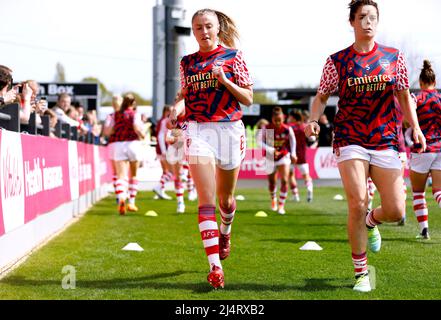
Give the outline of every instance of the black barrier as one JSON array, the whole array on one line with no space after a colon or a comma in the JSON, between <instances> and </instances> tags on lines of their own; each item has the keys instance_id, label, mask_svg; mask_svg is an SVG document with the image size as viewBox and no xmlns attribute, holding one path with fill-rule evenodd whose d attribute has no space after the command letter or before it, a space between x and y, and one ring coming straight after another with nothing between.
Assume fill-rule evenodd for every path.
<instances>
[{"instance_id":1,"label":"black barrier","mask_svg":"<svg viewBox=\"0 0 441 320\"><path fill-rule=\"evenodd\" d=\"M71 140L78 141L78 131L77 127L71 127L71 131L70 138Z\"/></svg>"},{"instance_id":2,"label":"black barrier","mask_svg":"<svg viewBox=\"0 0 441 320\"><path fill-rule=\"evenodd\" d=\"M71 131L71 126L67 123L62 123L61 126L61 137L66 139L70 139Z\"/></svg>"},{"instance_id":3,"label":"black barrier","mask_svg":"<svg viewBox=\"0 0 441 320\"><path fill-rule=\"evenodd\" d=\"M31 113L28 123L20 123L20 105L16 103L14 104L9 104L0 109L0 127L10 131L19 132L35 135L49 136L52 131L56 137L61 138L93 144L98 141L90 131L84 135L80 135L77 127L70 126L69 124L58 121L54 129L50 127L50 117L46 115L40 116L41 124L37 124L37 116L35 112Z\"/></svg>"},{"instance_id":4,"label":"black barrier","mask_svg":"<svg viewBox=\"0 0 441 320\"><path fill-rule=\"evenodd\" d=\"M19 116L20 108L19 104L15 103L13 104L9 104L0 109L0 114L1 112L2 116L0 119L0 127L11 131L19 132L20 130L20 121Z\"/></svg>"},{"instance_id":5,"label":"black barrier","mask_svg":"<svg viewBox=\"0 0 441 320\"><path fill-rule=\"evenodd\" d=\"M58 121L55 126L54 131L54 133L56 137L61 138L62 128L62 123L59 121Z\"/></svg>"},{"instance_id":6,"label":"black barrier","mask_svg":"<svg viewBox=\"0 0 441 320\"><path fill-rule=\"evenodd\" d=\"M20 124L20 132L25 132L29 134L36 135L37 133L36 116L35 112L34 112L30 114L29 120L27 124Z\"/></svg>"},{"instance_id":7,"label":"black barrier","mask_svg":"<svg viewBox=\"0 0 441 320\"><path fill-rule=\"evenodd\" d=\"M38 125L37 128L37 133L42 135L45 136L49 136L50 134L50 117L46 115L42 115L44 116L41 116L41 125Z\"/></svg>"}]
</instances>

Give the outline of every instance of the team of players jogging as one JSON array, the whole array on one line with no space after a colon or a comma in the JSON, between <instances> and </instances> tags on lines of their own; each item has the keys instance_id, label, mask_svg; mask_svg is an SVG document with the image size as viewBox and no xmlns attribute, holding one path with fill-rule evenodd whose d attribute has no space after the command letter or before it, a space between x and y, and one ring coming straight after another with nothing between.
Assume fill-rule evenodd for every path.
<instances>
[{"instance_id":1,"label":"team of players jogging","mask_svg":"<svg viewBox=\"0 0 441 320\"><path fill-rule=\"evenodd\" d=\"M282 107L273 108L271 122L263 123L256 137L258 145L266 154L269 194L268 205L279 214L286 214L285 206L290 188L293 201L300 201L295 172L299 170L307 189L307 201L313 203L313 185L306 157L306 141L319 135L319 119L331 94L338 93L338 111L335 116L332 147L346 195L348 210L347 227L355 278L354 291L367 292L372 290L368 269L367 248L373 253L380 252L382 241L379 226L383 223L405 223L405 198L403 174L403 164L401 157L404 125L411 148L409 167L414 212L420 227L417 237L426 241L430 239L425 191L428 177L432 178L432 194L441 208L441 96L435 88L436 83L435 74L429 61L425 60L419 79L421 90L414 98L410 95L407 64L401 50L379 44L375 40L379 18L378 4L371 0L352 0L349 5L349 21L354 31L354 44L327 57L316 95L312 101L310 117L306 123L298 112L289 113L287 122ZM160 199L172 199L165 193L165 184L174 179L178 213L185 213L184 183L187 183L189 201L198 201L198 225L209 266L208 281L214 288L225 287L225 276L221 261L229 257L232 247L232 225L236 215L235 190L241 163L245 156L246 146L245 130L242 121L242 108L253 103L253 84L242 51L236 49L238 31L232 19L217 10L201 9L192 16L193 35L199 47L197 52L184 56L180 62L180 90L173 105L165 107L163 116L157 126L157 153L163 169L161 180L153 190ZM131 98L125 96L122 109L113 114L112 157L116 164L116 191L119 201L118 208L120 215L126 212L126 194L130 195L127 210L136 211L135 201L137 183L135 165L138 145L132 142L142 138ZM380 206L372 207L373 189L380 194ZM280 190L277 198L277 176L280 181ZM220 226L216 219L216 211L220 216ZM129 192L124 191L129 180Z\"/></svg>"}]
</instances>

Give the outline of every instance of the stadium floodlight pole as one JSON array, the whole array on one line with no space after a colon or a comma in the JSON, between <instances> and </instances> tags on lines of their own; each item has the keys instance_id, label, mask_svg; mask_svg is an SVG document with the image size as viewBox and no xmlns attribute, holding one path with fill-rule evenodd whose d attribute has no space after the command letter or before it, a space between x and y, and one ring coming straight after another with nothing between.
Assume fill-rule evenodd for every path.
<instances>
[{"instance_id":1,"label":"stadium floodlight pole","mask_svg":"<svg viewBox=\"0 0 441 320\"><path fill-rule=\"evenodd\" d=\"M184 41L183 37L190 35L191 30L190 25L186 20L186 11L184 7L183 0L163 0L162 5L159 0L153 10L154 37L153 54L153 115L156 120L160 118L162 114L162 110L165 104L172 104L180 85L179 76L179 63L180 59L184 54Z\"/></svg>"}]
</instances>

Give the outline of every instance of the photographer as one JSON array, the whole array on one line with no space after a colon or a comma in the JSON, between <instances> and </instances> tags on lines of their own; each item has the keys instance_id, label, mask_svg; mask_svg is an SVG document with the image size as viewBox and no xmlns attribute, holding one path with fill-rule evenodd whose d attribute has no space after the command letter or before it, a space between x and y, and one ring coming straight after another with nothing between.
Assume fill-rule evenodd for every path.
<instances>
[{"instance_id":1,"label":"photographer","mask_svg":"<svg viewBox=\"0 0 441 320\"><path fill-rule=\"evenodd\" d=\"M23 86L21 85L27 84L31 92L30 103L31 108L30 109L30 113L31 113L35 112L36 116L36 124L41 124L41 117L44 113L48 106L47 101L44 96L37 100L37 96L39 92L39 84L34 80L28 80L23 82L19 85ZM19 99L23 100L25 99L23 94L22 93L19 95ZM22 91L21 89L20 92ZM28 121L24 122L25 123Z\"/></svg>"},{"instance_id":2,"label":"photographer","mask_svg":"<svg viewBox=\"0 0 441 320\"><path fill-rule=\"evenodd\" d=\"M0 65L0 107L1 109L4 105L9 104L15 101L17 95L16 91L12 86L13 79L11 74L12 70L5 66Z\"/></svg>"}]
</instances>

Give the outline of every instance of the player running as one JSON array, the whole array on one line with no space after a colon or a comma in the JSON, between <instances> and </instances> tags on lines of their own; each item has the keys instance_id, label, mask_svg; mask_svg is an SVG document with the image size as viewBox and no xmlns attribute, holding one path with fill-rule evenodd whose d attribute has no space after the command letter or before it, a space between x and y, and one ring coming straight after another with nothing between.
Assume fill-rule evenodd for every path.
<instances>
[{"instance_id":1,"label":"player running","mask_svg":"<svg viewBox=\"0 0 441 320\"><path fill-rule=\"evenodd\" d=\"M267 154L266 159L271 159L271 161L267 161L267 167L266 168L268 175L269 190L271 198L271 209L282 215L286 214L285 206L288 190L289 169L291 162L296 162L297 158L295 154L296 146L296 139L292 130L291 127L284 123L285 117L283 111L280 107L275 107L272 112L272 122L266 126L262 132L262 139L258 139ZM277 175L279 175L281 184L280 189L279 200L277 203L277 197L276 193L277 189Z\"/></svg>"},{"instance_id":2,"label":"player running","mask_svg":"<svg viewBox=\"0 0 441 320\"><path fill-rule=\"evenodd\" d=\"M300 199L295 173L295 167L299 170L304 180L307 191L307 202L312 202L313 198L313 182L311 177L309 173L309 165L306 160L307 140L304 130L306 125L303 121L302 114L298 111L292 110L289 115L288 120L288 124L292 129L294 133L296 141L296 152L297 161L292 163L291 166L289 179L290 185L291 190L293 195L293 200L299 203Z\"/></svg>"},{"instance_id":3,"label":"player running","mask_svg":"<svg viewBox=\"0 0 441 320\"><path fill-rule=\"evenodd\" d=\"M231 226L236 212L236 204L234 193L241 163L246 151L245 129L242 120L241 104L248 106L252 104L253 98L252 81L241 52L235 48L235 41L238 37L237 29L233 21L223 13L209 9L201 9L192 16L192 26L193 34L199 46L199 51L183 57L180 64L182 93L185 100L185 116L188 125L185 131L187 152L189 159L190 170L197 189L199 205L198 211L199 221L199 228L210 268L207 280L215 288L224 287L224 274L220 260L227 258L230 253ZM221 217L220 234L216 220L216 197L218 200ZM174 122L180 111L177 107L171 118Z\"/></svg>"},{"instance_id":4,"label":"player running","mask_svg":"<svg viewBox=\"0 0 441 320\"><path fill-rule=\"evenodd\" d=\"M419 224L420 231L416 238L426 240L430 240L428 220L428 212L425 195L425 191L427 179L430 173L432 177L432 193L437 203L441 208L441 94L435 89L436 83L436 76L429 61L425 59L419 78L419 82L421 91L417 96L417 113L420 125L427 142L427 147L425 153L418 153L418 147L415 142L411 148L410 171L410 177L413 195L413 206L415 214Z\"/></svg>"},{"instance_id":5,"label":"player running","mask_svg":"<svg viewBox=\"0 0 441 320\"><path fill-rule=\"evenodd\" d=\"M304 130L307 136L318 135L320 128L318 124L319 117L323 112L330 94L337 91L339 95L338 110L334 120L334 134L333 149L347 198L348 208L348 233L356 280L353 289L362 292L371 291L368 270L366 248L368 244L372 252L378 252L381 247L381 237L377 226L383 222L397 222L402 219L405 209L401 164L398 153L399 124L397 120L398 110L394 101L394 93L397 97L404 117L413 129L414 140L422 145L420 151L424 151L426 147L425 138L419 126L415 110L411 106L406 63L403 55L399 50L381 45L375 42L379 13L377 2L370 0L353 0L349 5L350 12L349 21L354 30L355 42L350 46L328 57L325 65L317 94L312 103L311 120ZM367 210L367 191L366 182L369 174L375 184L380 195L382 205L370 211Z\"/></svg>"}]
</instances>

